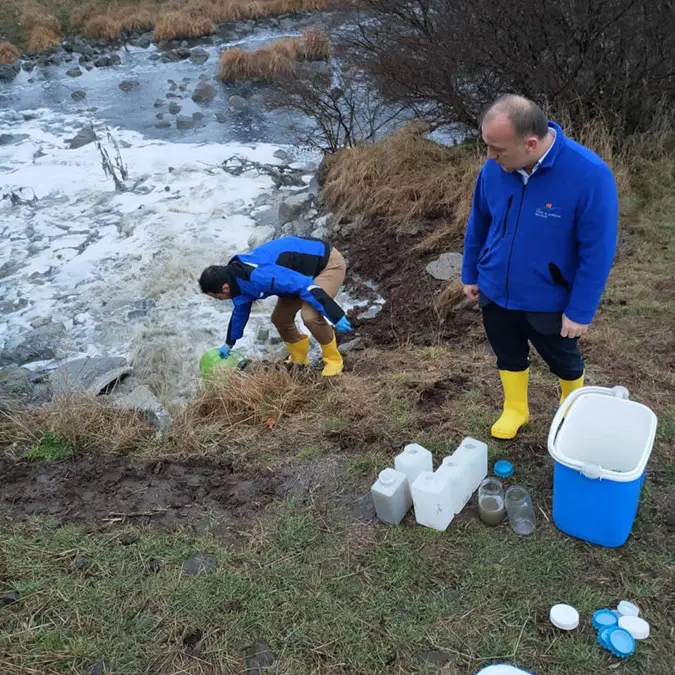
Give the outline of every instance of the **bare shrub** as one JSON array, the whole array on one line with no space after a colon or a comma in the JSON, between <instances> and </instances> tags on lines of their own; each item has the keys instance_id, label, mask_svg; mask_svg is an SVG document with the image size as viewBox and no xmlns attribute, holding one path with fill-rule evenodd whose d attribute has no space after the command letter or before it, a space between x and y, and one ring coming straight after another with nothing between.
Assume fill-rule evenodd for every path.
<instances>
[{"instance_id":1,"label":"bare shrub","mask_svg":"<svg viewBox=\"0 0 675 675\"><path fill-rule=\"evenodd\" d=\"M603 118L618 142L627 135L649 129L665 103L671 108L675 100L675 23L670 2L611 0L600 3L590 0L538 3L516 0L362 0L365 14L355 41L365 66L387 98L407 105L437 123L459 122L475 130L482 109L502 93L520 93L559 112L566 110L575 121Z\"/></svg>"}]
</instances>

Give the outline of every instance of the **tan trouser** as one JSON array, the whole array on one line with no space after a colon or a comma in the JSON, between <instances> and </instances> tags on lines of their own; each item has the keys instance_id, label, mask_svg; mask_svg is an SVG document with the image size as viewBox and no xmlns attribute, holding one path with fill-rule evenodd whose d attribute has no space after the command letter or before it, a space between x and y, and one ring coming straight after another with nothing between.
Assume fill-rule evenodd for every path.
<instances>
[{"instance_id":1,"label":"tan trouser","mask_svg":"<svg viewBox=\"0 0 675 675\"><path fill-rule=\"evenodd\" d=\"M303 338L295 323L295 316L300 310L303 323L318 342L323 345L330 343L334 336L333 328L319 312L298 297L280 297L271 316L272 322L277 329L284 342L295 343ZM335 298L345 278L346 270L346 264L342 255L337 249L333 248L325 268L314 280L331 298Z\"/></svg>"}]
</instances>

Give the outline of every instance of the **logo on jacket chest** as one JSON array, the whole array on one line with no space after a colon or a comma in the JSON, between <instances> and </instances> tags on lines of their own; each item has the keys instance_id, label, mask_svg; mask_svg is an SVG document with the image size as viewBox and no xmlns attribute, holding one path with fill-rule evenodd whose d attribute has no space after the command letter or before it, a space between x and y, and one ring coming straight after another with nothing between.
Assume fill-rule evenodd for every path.
<instances>
[{"instance_id":1,"label":"logo on jacket chest","mask_svg":"<svg viewBox=\"0 0 675 675\"><path fill-rule=\"evenodd\" d=\"M540 218L547 219L551 218L558 219L562 218L562 209L549 202L541 206L536 207L535 216Z\"/></svg>"}]
</instances>

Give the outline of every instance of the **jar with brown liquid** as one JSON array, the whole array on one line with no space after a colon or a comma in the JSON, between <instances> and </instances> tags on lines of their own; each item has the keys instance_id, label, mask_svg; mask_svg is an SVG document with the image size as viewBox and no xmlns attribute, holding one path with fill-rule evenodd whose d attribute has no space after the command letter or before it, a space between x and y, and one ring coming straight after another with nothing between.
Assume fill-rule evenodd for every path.
<instances>
[{"instance_id":1,"label":"jar with brown liquid","mask_svg":"<svg viewBox=\"0 0 675 675\"><path fill-rule=\"evenodd\" d=\"M498 525L504 520L506 513L504 492L502 484L499 480L493 477L488 477L481 482L478 492L478 506L480 519L486 524L492 526Z\"/></svg>"}]
</instances>

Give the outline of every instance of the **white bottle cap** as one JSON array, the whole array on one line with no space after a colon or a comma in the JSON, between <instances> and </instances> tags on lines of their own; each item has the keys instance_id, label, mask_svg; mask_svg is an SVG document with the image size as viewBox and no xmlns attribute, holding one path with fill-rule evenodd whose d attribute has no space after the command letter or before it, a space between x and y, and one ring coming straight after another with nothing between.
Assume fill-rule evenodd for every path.
<instances>
[{"instance_id":1,"label":"white bottle cap","mask_svg":"<svg viewBox=\"0 0 675 675\"><path fill-rule=\"evenodd\" d=\"M579 613L574 607L564 604L557 604L552 607L550 611L550 620L553 625L563 630L572 630L578 627L579 623Z\"/></svg>"},{"instance_id":2,"label":"white bottle cap","mask_svg":"<svg viewBox=\"0 0 675 675\"><path fill-rule=\"evenodd\" d=\"M625 615L625 616L620 617L618 624L620 628L627 630L636 640L640 640L648 638L650 633L650 625L644 620L636 616Z\"/></svg>"},{"instance_id":3,"label":"white bottle cap","mask_svg":"<svg viewBox=\"0 0 675 675\"><path fill-rule=\"evenodd\" d=\"M617 611L623 616L633 616L635 617L639 616L639 608L634 604L628 601L624 600L618 604Z\"/></svg>"},{"instance_id":4,"label":"white bottle cap","mask_svg":"<svg viewBox=\"0 0 675 675\"><path fill-rule=\"evenodd\" d=\"M385 485L389 485L393 484L396 480L396 471L390 468L386 468L380 472L378 478L380 482Z\"/></svg>"}]
</instances>

